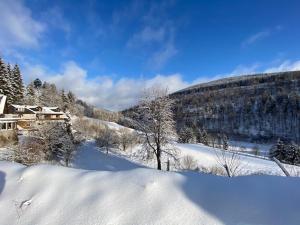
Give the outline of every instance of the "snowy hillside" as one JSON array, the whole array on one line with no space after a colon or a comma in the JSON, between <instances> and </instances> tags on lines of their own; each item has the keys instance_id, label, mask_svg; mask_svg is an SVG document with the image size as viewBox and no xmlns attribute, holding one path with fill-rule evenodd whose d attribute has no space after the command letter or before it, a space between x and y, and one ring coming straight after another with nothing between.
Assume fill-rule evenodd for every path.
<instances>
[{"instance_id":1,"label":"snowy hillside","mask_svg":"<svg viewBox=\"0 0 300 225\"><path fill-rule=\"evenodd\" d=\"M253 176L233 178L232 179L210 175L202 175L195 173L184 173L162 172L151 169L139 168L113 172L103 171L91 171L44 165L40 165L27 168L18 164L0 162L0 224L44 225L49 224L74 225L117 224L139 225L144 224L261 224L279 225L283 224L296 225L300 224L299 210L300 194L299 190L300 182L299 178L290 178L271 176Z\"/></svg>"}]
</instances>

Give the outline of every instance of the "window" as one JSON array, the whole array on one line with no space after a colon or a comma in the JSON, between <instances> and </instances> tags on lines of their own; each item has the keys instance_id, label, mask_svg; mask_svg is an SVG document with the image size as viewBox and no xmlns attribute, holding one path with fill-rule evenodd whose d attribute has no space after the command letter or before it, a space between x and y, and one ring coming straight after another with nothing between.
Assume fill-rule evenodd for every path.
<instances>
[{"instance_id":1,"label":"window","mask_svg":"<svg viewBox=\"0 0 300 225\"><path fill-rule=\"evenodd\" d=\"M6 128L6 123L0 123L0 126L2 130L5 130Z\"/></svg>"}]
</instances>

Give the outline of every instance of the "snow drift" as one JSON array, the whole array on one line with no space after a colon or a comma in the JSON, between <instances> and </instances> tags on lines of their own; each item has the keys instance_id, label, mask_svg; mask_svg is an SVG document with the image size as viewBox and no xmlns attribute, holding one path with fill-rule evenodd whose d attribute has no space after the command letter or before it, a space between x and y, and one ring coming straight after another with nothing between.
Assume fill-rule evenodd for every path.
<instances>
[{"instance_id":1,"label":"snow drift","mask_svg":"<svg viewBox=\"0 0 300 225\"><path fill-rule=\"evenodd\" d=\"M47 165L40 165L29 167L7 162L0 162L0 224L45 225L67 225L126 224L131 225L154 224L242 224L299 225L300 178L269 176L253 176L230 178L192 173L163 172L145 168L137 168L119 172L103 171L92 171Z\"/></svg>"}]
</instances>

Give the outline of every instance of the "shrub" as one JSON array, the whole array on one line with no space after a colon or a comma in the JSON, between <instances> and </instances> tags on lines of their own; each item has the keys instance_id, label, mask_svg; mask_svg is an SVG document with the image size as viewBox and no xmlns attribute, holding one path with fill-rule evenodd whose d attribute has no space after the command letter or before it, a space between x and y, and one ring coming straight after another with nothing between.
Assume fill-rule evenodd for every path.
<instances>
[{"instance_id":1,"label":"shrub","mask_svg":"<svg viewBox=\"0 0 300 225\"><path fill-rule=\"evenodd\" d=\"M182 169L187 170L196 170L197 168L197 162L192 156L188 155L184 156L181 160L181 165Z\"/></svg>"}]
</instances>

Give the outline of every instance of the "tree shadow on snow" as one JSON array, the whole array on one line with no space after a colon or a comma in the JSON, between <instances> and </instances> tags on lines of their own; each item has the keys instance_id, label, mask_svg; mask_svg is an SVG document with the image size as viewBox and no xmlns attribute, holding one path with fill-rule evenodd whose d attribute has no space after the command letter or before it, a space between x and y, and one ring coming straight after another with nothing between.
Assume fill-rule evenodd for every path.
<instances>
[{"instance_id":1,"label":"tree shadow on snow","mask_svg":"<svg viewBox=\"0 0 300 225\"><path fill-rule=\"evenodd\" d=\"M0 196L4 188L5 184L5 178L6 174L4 172L0 171Z\"/></svg>"},{"instance_id":2,"label":"tree shadow on snow","mask_svg":"<svg viewBox=\"0 0 300 225\"><path fill-rule=\"evenodd\" d=\"M233 178L229 178L196 173L180 173L186 177L186 181L182 187L184 192L189 199L196 204L203 210L214 216L227 225L236 224L244 224L283 225L287 224L292 225L300 225L299 209L300 195L300 178L290 178L271 176L252 176Z\"/></svg>"},{"instance_id":3,"label":"tree shadow on snow","mask_svg":"<svg viewBox=\"0 0 300 225\"><path fill-rule=\"evenodd\" d=\"M141 165L136 164L130 161L118 156L110 154L111 153L107 154L104 152L99 150L93 143L94 142L87 142L82 145L79 151L75 157L74 162L72 163L74 168L77 168L89 170L114 171L121 171L130 170L138 168L146 168Z\"/></svg>"}]
</instances>

